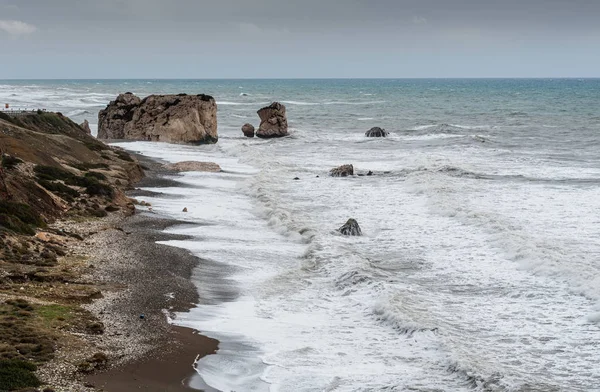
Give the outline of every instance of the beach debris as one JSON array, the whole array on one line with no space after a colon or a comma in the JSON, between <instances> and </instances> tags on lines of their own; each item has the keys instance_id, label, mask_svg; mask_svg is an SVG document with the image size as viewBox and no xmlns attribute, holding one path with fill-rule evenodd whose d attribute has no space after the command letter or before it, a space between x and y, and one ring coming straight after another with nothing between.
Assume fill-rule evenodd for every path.
<instances>
[{"instance_id":1,"label":"beach debris","mask_svg":"<svg viewBox=\"0 0 600 392\"><path fill-rule=\"evenodd\" d=\"M347 164L330 170L330 176L335 177L346 177L354 174L354 170L353 165L349 164Z\"/></svg>"},{"instance_id":2,"label":"beach debris","mask_svg":"<svg viewBox=\"0 0 600 392\"><path fill-rule=\"evenodd\" d=\"M197 171L202 172L220 172L222 171L221 167L217 164L213 162L189 161L183 161L172 164L168 164L164 166L169 170L181 172Z\"/></svg>"},{"instance_id":3,"label":"beach debris","mask_svg":"<svg viewBox=\"0 0 600 392\"><path fill-rule=\"evenodd\" d=\"M362 231L358 223L355 219L351 218L342 226L338 230L342 235L351 236L362 236Z\"/></svg>"},{"instance_id":4,"label":"beach debris","mask_svg":"<svg viewBox=\"0 0 600 392\"><path fill-rule=\"evenodd\" d=\"M245 137L253 138L255 135L255 129L253 125L248 123L247 123L243 125L241 129Z\"/></svg>"},{"instance_id":5,"label":"beach debris","mask_svg":"<svg viewBox=\"0 0 600 392\"><path fill-rule=\"evenodd\" d=\"M288 125L285 106L278 102L273 102L272 104L266 107L262 108L257 112L261 121L259 128L256 132L256 136L262 138L271 138L287 136L288 134Z\"/></svg>"},{"instance_id":6,"label":"beach debris","mask_svg":"<svg viewBox=\"0 0 600 392\"><path fill-rule=\"evenodd\" d=\"M389 133L387 132L383 129L379 127L373 127L365 133L365 136L368 137L384 137L388 136Z\"/></svg>"},{"instance_id":7,"label":"beach debris","mask_svg":"<svg viewBox=\"0 0 600 392\"><path fill-rule=\"evenodd\" d=\"M145 319L145 314L140 314L139 318L141 319Z\"/></svg>"},{"instance_id":8,"label":"beach debris","mask_svg":"<svg viewBox=\"0 0 600 392\"><path fill-rule=\"evenodd\" d=\"M185 208L183 208L182 212L188 212L188 210L186 206Z\"/></svg>"}]
</instances>

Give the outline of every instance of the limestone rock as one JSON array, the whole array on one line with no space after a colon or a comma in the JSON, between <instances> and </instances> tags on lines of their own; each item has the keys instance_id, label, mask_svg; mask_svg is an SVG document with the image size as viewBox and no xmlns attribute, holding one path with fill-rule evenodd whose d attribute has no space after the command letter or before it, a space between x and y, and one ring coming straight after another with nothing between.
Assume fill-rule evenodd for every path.
<instances>
[{"instance_id":1,"label":"limestone rock","mask_svg":"<svg viewBox=\"0 0 600 392\"><path fill-rule=\"evenodd\" d=\"M343 165L339 167L335 168L330 171L330 176L335 177L346 177L354 174L354 170L353 165L349 164L345 165Z\"/></svg>"},{"instance_id":2,"label":"limestone rock","mask_svg":"<svg viewBox=\"0 0 600 392\"><path fill-rule=\"evenodd\" d=\"M183 161L177 163L165 165L168 170L172 170L180 172L196 171L207 172L219 172L222 170L218 164L211 162L187 161Z\"/></svg>"},{"instance_id":3,"label":"limestone rock","mask_svg":"<svg viewBox=\"0 0 600 392\"><path fill-rule=\"evenodd\" d=\"M80 124L80 125L87 134L91 135L91 131L88 120L86 118L82 124Z\"/></svg>"},{"instance_id":4,"label":"limestone rock","mask_svg":"<svg viewBox=\"0 0 600 392\"><path fill-rule=\"evenodd\" d=\"M385 130L379 127L374 127L365 133L365 136L370 137L384 137L388 136L389 133L385 131Z\"/></svg>"},{"instance_id":5,"label":"limestone rock","mask_svg":"<svg viewBox=\"0 0 600 392\"><path fill-rule=\"evenodd\" d=\"M206 95L188 95L184 94L174 95L152 95L142 100L130 92L120 95L99 113L98 132L98 139L119 139L140 140L195 144L216 143L218 139L217 128L217 106L214 98Z\"/></svg>"},{"instance_id":6,"label":"limestone rock","mask_svg":"<svg viewBox=\"0 0 600 392\"><path fill-rule=\"evenodd\" d=\"M256 132L256 136L262 138L270 138L288 136L288 125L286 115L286 107L278 102L275 102L270 105L261 109L257 112L261 121L259 128Z\"/></svg>"},{"instance_id":7,"label":"limestone rock","mask_svg":"<svg viewBox=\"0 0 600 392\"><path fill-rule=\"evenodd\" d=\"M255 130L254 126L248 123L247 123L242 126L242 131L244 135L244 136L252 138L255 136Z\"/></svg>"},{"instance_id":8,"label":"limestone rock","mask_svg":"<svg viewBox=\"0 0 600 392\"><path fill-rule=\"evenodd\" d=\"M362 236L362 232L360 227L355 219L350 218L342 227L337 230L343 235L350 236Z\"/></svg>"}]
</instances>

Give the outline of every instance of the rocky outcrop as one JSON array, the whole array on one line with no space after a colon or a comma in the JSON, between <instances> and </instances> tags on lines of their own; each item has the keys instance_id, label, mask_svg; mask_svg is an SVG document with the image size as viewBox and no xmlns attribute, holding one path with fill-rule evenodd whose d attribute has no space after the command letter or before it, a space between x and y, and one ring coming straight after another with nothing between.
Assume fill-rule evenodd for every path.
<instances>
[{"instance_id":1,"label":"rocky outcrop","mask_svg":"<svg viewBox=\"0 0 600 392\"><path fill-rule=\"evenodd\" d=\"M288 125L285 106L277 102L275 102L270 105L261 109L257 112L261 121L259 128L256 132L256 136L262 138L270 138L288 136Z\"/></svg>"},{"instance_id":2,"label":"rocky outcrop","mask_svg":"<svg viewBox=\"0 0 600 392\"><path fill-rule=\"evenodd\" d=\"M389 133L387 132L383 129L379 127L374 127L365 133L366 138L367 137L387 137Z\"/></svg>"},{"instance_id":3,"label":"rocky outcrop","mask_svg":"<svg viewBox=\"0 0 600 392\"><path fill-rule=\"evenodd\" d=\"M330 170L330 176L335 177L345 177L350 176L354 174L354 170L353 165L349 164L345 165L343 165L334 169Z\"/></svg>"},{"instance_id":4,"label":"rocky outcrop","mask_svg":"<svg viewBox=\"0 0 600 392\"><path fill-rule=\"evenodd\" d=\"M176 171L181 172L195 171L208 172L220 172L221 168L218 164L211 162L187 161L183 161L174 164L170 164L166 165L167 169Z\"/></svg>"},{"instance_id":5,"label":"rocky outcrop","mask_svg":"<svg viewBox=\"0 0 600 392\"><path fill-rule=\"evenodd\" d=\"M218 139L217 130L217 106L214 98L207 95L152 95L142 100L130 92L120 95L99 113L98 132L98 139L117 139L140 140L195 144L216 143Z\"/></svg>"},{"instance_id":6,"label":"rocky outcrop","mask_svg":"<svg viewBox=\"0 0 600 392\"><path fill-rule=\"evenodd\" d=\"M89 135L91 135L91 131L88 120L86 118L82 124L80 124L80 125L83 130Z\"/></svg>"},{"instance_id":7,"label":"rocky outcrop","mask_svg":"<svg viewBox=\"0 0 600 392\"><path fill-rule=\"evenodd\" d=\"M343 235L350 236L362 236L362 232L360 227L355 219L350 218L342 227L337 230Z\"/></svg>"},{"instance_id":8,"label":"rocky outcrop","mask_svg":"<svg viewBox=\"0 0 600 392\"><path fill-rule=\"evenodd\" d=\"M245 137L253 138L255 135L255 130L254 126L248 123L247 123L242 126L242 131Z\"/></svg>"}]
</instances>

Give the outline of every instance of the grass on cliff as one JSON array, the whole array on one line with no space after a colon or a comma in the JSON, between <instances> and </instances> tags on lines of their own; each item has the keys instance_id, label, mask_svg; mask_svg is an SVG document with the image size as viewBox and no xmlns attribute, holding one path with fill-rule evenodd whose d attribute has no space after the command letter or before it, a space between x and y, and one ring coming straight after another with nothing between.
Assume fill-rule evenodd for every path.
<instances>
[{"instance_id":1,"label":"grass on cliff","mask_svg":"<svg viewBox=\"0 0 600 392\"><path fill-rule=\"evenodd\" d=\"M31 209L31 207L25 204L12 202L4 200L0 200L0 231L3 227L6 230L20 234L35 235L35 227L45 227L45 223L41 217Z\"/></svg>"},{"instance_id":2,"label":"grass on cliff","mask_svg":"<svg viewBox=\"0 0 600 392\"><path fill-rule=\"evenodd\" d=\"M40 386L41 382L34 373L37 369L36 365L32 363L18 360L0 360L0 391L12 391L27 388L35 388Z\"/></svg>"},{"instance_id":3,"label":"grass on cliff","mask_svg":"<svg viewBox=\"0 0 600 392\"><path fill-rule=\"evenodd\" d=\"M34 170L38 179L38 182L43 181L49 182L58 181L64 181L65 184L75 186L86 188L86 193L93 196L103 196L111 198L114 196L114 190L109 185L101 183L99 180L106 180L106 177L100 173L96 173L92 174L88 173L84 176L78 176L64 169L51 166L37 165ZM69 192L64 189L61 190L64 192Z\"/></svg>"}]
</instances>

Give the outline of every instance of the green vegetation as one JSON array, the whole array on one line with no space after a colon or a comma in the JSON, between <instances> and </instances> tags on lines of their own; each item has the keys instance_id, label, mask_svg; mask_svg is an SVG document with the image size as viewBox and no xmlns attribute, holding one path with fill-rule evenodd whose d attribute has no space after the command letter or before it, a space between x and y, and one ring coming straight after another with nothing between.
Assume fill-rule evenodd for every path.
<instances>
[{"instance_id":1,"label":"green vegetation","mask_svg":"<svg viewBox=\"0 0 600 392\"><path fill-rule=\"evenodd\" d=\"M79 197L80 196L79 192L74 189L59 182L53 182L41 179L37 181L41 186L53 193L57 194L62 197L69 202L73 202L75 197Z\"/></svg>"},{"instance_id":2,"label":"green vegetation","mask_svg":"<svg viewBox=\"0 0 600 392\"><path fill-rule=\"evenodd\" d=\"M71 164L71 166L78 169L79 170L83 171L87 171L91 169L109 169L109 165L104 163L77 163L75 164Z\"/></svg>"},{"instance_id":3,"label":"green vegetation","mask_svg":"<svg viewBox=\"0 0 600 392\"><path fill-rule=\"evenodd\" d=\"M18 158L8 155L3 155L2 158L2 167L8 170L12 170L13 169L19 164L23 162L23 161Z\"/></svg>"},{"instance_id":4,"label":"green vegetation","mask_svg":"<svg viewBox=\"0 0 600 392\"><path fill-rule=\"evenodd\" d=\"M93 172L91 171L87 173L86 172L84 176L88 178L94 178L98 180L105 181L107 180L107 178L104 174L97 172Z\"/></svg>"},{"instance_id":5,"label":"green vegetation","mask_svg":"<svg viewBox=\"0 0 600 392\"><path fill-rule=\"evenodd\" d=\"M91 175L79 176L60 168L49 166L37 165L34 170L38 178L38 182L42 180L51 181L64 181L66 185L71 185L85 188L87 194L94 196L103 196L112 198L114 194L113 188L108 185L99 182L100 176L104 177L103 179L107 178L99 172Z\"/></svg>"},{"instance_id":6,"label":"green vegetation","mask_svg":"<svg viewBox=\"0 0 600 392\"><path fill-rule=\"evenodd\" d=\"M126 161L130 162L134 162L134 161L128 153L124 151L120 150L114 150L114 151L119 158Z\"/></svg>"},{"instance_id":7,"label":"green vegetation","mask_svg":"<svg viewBox=\"0 0 600 392\"><path fill-rule=\"evenodd\" d=\"M9 391L33 387L39 387L41 383L34 373L38 368L32 363L19 360L0 360L0 391Z\"/></svg>"},{"instance_id":8,"label":"green vegetation","mask_svg":"<svg viewBox=\"0 0 600 392\"><path fill-rule=\"evenodd\" d=\"M29 205L0 200L0 228L3 227L7 230L22 234L33 235L35 234L34 227L44 227L45 223L40 216L33 211Z\"/></svg>"},{"instance_id":9,"label":"green vegetation","mask_svg":"<svg viewBox=\"0 0 600 392\"><path fill-rule=\"evenodd\" d=\"M104 144L100 142L84 142L84 145L89 149L93 151L97 151L97 152L110 149L109 148L109 147Z\"/></svg>"},{"instance_id":10,"label":"green vegetation","mask_svg":"<svg viewBox=\"0 0 600 392\"><path fill-rule=\"evenodd\" d=\"M74 311L72 307L63 305L54 304L50 305L46 305L38 307L36 311L37 315L41 317L45 325L50 327L65 322L71 321L74 317Z\"/></svg>"}]
</instances>

